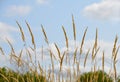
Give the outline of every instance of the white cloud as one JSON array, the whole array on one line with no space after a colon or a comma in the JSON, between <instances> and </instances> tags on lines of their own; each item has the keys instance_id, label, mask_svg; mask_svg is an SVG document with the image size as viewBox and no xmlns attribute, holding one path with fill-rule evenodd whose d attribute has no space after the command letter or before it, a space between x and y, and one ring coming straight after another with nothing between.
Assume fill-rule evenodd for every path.
<instances>
[{"instance_id":1,"label":"white cloud","mask_svg":"<svg viewBox=\"0 0 120 82\"><path fill-rule=\"evenodd\" d=\"M98 3L94 3L84 8L83 13L84 16L89 17L93 19L106 20L120 20L120 0L102 0L102 1Z\"/></svg>"},{"instance_id":2,"label":"white cloud","mask_svg":"<svg viewBox=\"0 0 120 82\"><path fill-rule=\"evenodd\" d=\"M8 68L10 64L9 61L9 56L7 55L5 56L0 54L1 58L0 56L0 67L3 67L8 66ZM3 62L4 62L4 63L3 64Z\"/></svg>"},{"instance_id":3,"label":"white cloud","mask_svg":"<svg viewBox=\"0 0 120 82\"><path fill-rule=\"evenodd\" d=\"M15 15L23 16L27 14L31 11L31 7L29 6L23 6L11 5L13 6L9 6L7 9L7 13L6 11L7 16L17 16Z\"/></svg>"},{"instance_id":4,"label":"white cloud","mask_svg":"<svg viewBox=\"0 0 120 82\"><path fill-rule=\"evenodd\" d=\"M37 3L41 4L45 4L48 3L48 0L37 0Z\"/></svg>"},{"instance_id":5,"label":"white cloud","mask_svg":"<svg viewBox=\"0 0 120 82\"><path fill-rule=\"evenodd\" d=\"M100 46L100 51L98 52L96 60L97 60L97 70L99 66L100 69L102 69L101 65L102 66L101 60L102 54L103 49L105 52L105 71L108 73L111 67L111 66L112 65L108 64L112 62L107 59L111 58L112 49L113 47L113 43L111 42L107 42L102 40L98 40L98 46ZM43 67L41 68L45 68L43 69L48 71L46 72L51 72L49 71L53 72L51 71L53 70L49 69L51 65L50 55L49 54L48 49L52 49L51 50L54 54L56 57L57 59L58 57L57 51L53 43L48 46L50 47L46 46L43 49L43 60L42 57L42 48L37 48L36 53L37 61L39 61L41 66ZM83 53L85 53L81 55L84 57L81 57L81 61L79 62L81 62L79 66L81 71L81 73L91 71L91 67L95 66L93 65L95 64L91 63L92 59L91 57L92 56L88 57L86 64L86 65L85 69L83 63L85 58L85 54L90 47L92 49L94 42L94 40L89 40L84 42L86 43L83 46ZM71 60L70 66L68 63L67 65L64 57L64 60L63 65L61 73L61 75L64 75L64 79L68 73L74 74L73 73L73 56L72 57L71 55L70 62ZM69 57L71 54L74 55L73 54L75 50L75 48L80 46L80 42L76 41L76 45L75 47L75 43L72 39L71 42L69 39ZM54 61L54 72L56 76L59 72L60 68L59 63L58 61ZM27 48L30 52L33 55L31 55L33 63L34 63L35 59L35 53L33 52L31 48ZM9 65L9 67L12 66L10 67L14 68L15 64L14 66L9 64L8 62L10 60L7 59L8 61L5 61L6 59L4 58L5 59L0 59L0 61L4 61L6 62L4 62L5 65ZM26 53L24 49L22 56L22 59L26 61L27 61L28 57L27 59L28 56L24 53ZM63 53L66 49L66 47L61 47L63 48L60 48L61 53ZM117 73L120 73L120 71L118 70L117 69ZM77 68L77 66L75 66L75 71ZM79 50L77 54L78 56L79 54ZM74 80L74 77L71 78ZM91 50L90 52L89 56L91 53ZM119 56L118 54L118 58L120 58ZM119 70L119 66L117 67ZM17 70L18 68L15 67ZM119 60L118 62L120 62ZM0 64L2 64L1 62ZM69 72L70 71L72 72Z\"/></svg>"},{"instance_id":6,"label":"white cloud","mask_svg":"<svg viewBox=\"0 0 120 82\"><path fill-rule=\"evenodd\" d=\"M6 42L6 38L7 39L12 43L14 42L14 38L13 40L11 33L19 31L14 27L12 26L2 22L0 22L0 42Z\"/></svg>"},{"instance_id":7,"label":"white cloud","mask_svg":"<svg viewBox=\"0 0 120 82\"><path fill-rule=\"evenodd\" d=\"M112 51L114 44L113 42L109 42L102 40L98 40L98 47L100 47L100 50L99 50L97 55L96 58L98 64L98 68L99 67L103 66L101 65L103 50L105 53L105 69L107 73L109 68L110 69L112 59L111 61L112 53ZM94 45L94 40L89 40L85 41L85 42L83 46L83 53L81 59L82 57L81 62L84 62L85 56L85 55L90 47L91 50L88 57L87 62L86 68L83 67L83 63L81 63L81 67L82 67L81 69L85 71L83 72L87 71L90 71L90 67L94 64L91 64L92 58L91 58L93 43ZM79 50L80 46L80 42L76 41L75 43L75 41L71 40L69 40L69 56L72 56L70 57L71 63L72 66L73 62L73 55L75 51L76 47L78 47L78 50L77 54L79 57L79 52L80 48ZM49 45L51 50L54 54L56 57L57 58L58 58L58 54L54 45L55 44L50 44L52 45ZM66 47L61 47L63 48L60 48L61 53L64 53L62 52L66 51ZM118 59L120 59L120 54L119 56L120 52L118 52L117 60ZM58 66L60 65L56 64L56 69L60 70L58 68L60 67ZM62 67L66 66L65 62L63 62L63 63L64 66ZM48 54L50 53L46 53L46 51L44 50L45 52L44 53ZM68 66L69 69L71 66ZM120 61L117 62L120 63ZM47 48L43 48L45 49ZM120 72L119 70L118 72ZM76 46L75 44L76 43ZM64 71L64 68L63 69ZM84 70L85 69L87 70Z\"/></svg>"}]
</instances>

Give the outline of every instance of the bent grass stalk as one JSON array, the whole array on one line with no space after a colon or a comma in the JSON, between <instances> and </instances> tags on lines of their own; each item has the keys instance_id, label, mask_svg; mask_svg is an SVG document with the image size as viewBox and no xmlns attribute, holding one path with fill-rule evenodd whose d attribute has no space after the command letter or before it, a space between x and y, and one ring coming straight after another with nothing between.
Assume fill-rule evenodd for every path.
<instances>
[{"instance_id":1,"label":"bent grass stalk","mask_svg":"<svg viewBox=\"0 0 120 82\"><path fill-rule=\"evenodd\" d=\"M36 49L36 44L35 43L34 36L30 27L28 23L25 21L28 28L29 32L31 36L31 40L33 45L34 45L34 49Z\"/></svg>"},{"instance_id":2,"label":"bent grass stalk","mask_svg":"<svg viewBox=\"0 0 120 82\"><path fill-rule=\"evenodd\" d=\"M66 44L67 50L69 46L68 45L68 39L67 34L63 25L62 28L64 33Z\"/></svg>"},{"instance_id":3,"label":"bent grass stalk","mask_svg":"<svg viewBox=\"0 0 120 82\"><path fill-rule=\"evenodd\" d=\"M93 62L100 48L101 47L97 48L98 46L98 39L97 41L98 37L98 30L96 28L96 33L95 40L92 50L92 62Z\"/></svg>"},{"instance_id":4,"label":"bent grass stalk","mask_svg":"<svg viewBox=\"0 0 120 82\"><path fill-rule=\"evenodd\" d=\"M3 50L1 46L0 48L0 53L1 51L2 55L6 55L5 54Z\"/></svg>"},{"instance_id":5,"label":"bent grass stalk","mask_svg":"<svg viewBox=\"0 0 120 82\"><path fill-rule=\"evenodd\" d=\"M89 56L90 49L89 49L86 54L84 62L84 68L85 68L87 60L88 54Z\"/></svg>"},{"instance_id":6,"label":"bent grass stalk","mask_svg":"<svg viewBox=\"0 0 120 82\"><path fill-rule=\"evenodd\" d=\"M22 29L22 28L18 22L17 20L16 22L20 30L22 39L24 43L25 42L26 44L25 39L24 33Z\"/></svg>"},{"instance_id":7,"label":"bent grass stalk","mask_svg":"<svg viewBox=\"0 0 120 82\"><path fill-rule=\"evenodd\" d=\"M98 29L96 29L96 34L94 47L95 47L95 50L97 50L98 42Z\"/></svg>"},{"instance_id":8,"label":"bent grass stalk","mask_svg":"<svg viewBox=\"0 0 120 82\"><path fill-rule=\"evenodd\" d=\"M77 52L78 48L76 48L73 55L74 56L74 60L73 64L74 66L77 61L76 56L77 56Z\"/></svg>"},{"instance_id":9,"label":"bent grass stalk","mask_svg":"<svg viewBox=\"0 0 120 82\"><path fill-rule=\"evenodd\" d=\"M20 67L22 65L22 61L21 58L23 50L21 50L19 55L17 63L18 63L18 67Z\"/></svg>"},{"instance_id":10,"label":"bent grass stalk","mask_svg":"<svg viewBox=\"0 0 120 82\"><path fill-rule=\"evenodd\" d=\"M0 77L1 76L8 82L10 82L8 78L7 80L7 77L4 75L0 73Z\"/></svg>"},{"instance_id":11,"label":"bent grass stalk","mask_svg":"<svg viewBox=\"0 0 120 82\"><path fill-rule=\"evenodd\" d=\"M82 49L84 44L85 38L87 31L88 28L86 28L84 32L84 34L82 40L80 47L80 54L82 54Z\"/></svg>"},{"instance_id":12,"label":"bent grass stalk","mask_svg":"<svg viewBox=\"0 0 120 82\"><path fill-rule=\"evenodd\" d=\"M41 25L42 30L44 37L45 40L48 45L49 45L49 42L45 31L43 25Z\"/></svg>"},{"instance_id":13,"label":"bent grass stalk","mask_svg":"<svg viewBox=\"0 0 120 82\"><path fill-rule=\"evenodd\" d=\"M104 56L104 52L103 50L102 62L102 66L103 76L102 80L103 78L103 82L104 82L104 64L105 66L104 61L105 61Z\"/></svg>"},{"instance_id":14,"label":"bent grass stalk","mask_svg":"<svg viewBox=\"0 0 120 82\"><path fill-rule=\"evenodd\" d=\"M56 60L56 58L52 52L51 49L48 49L50 56L52 67L52 72L53 72L54 72L54 61L53 56ZM44 37L45 41L49 47L49 42L45 31L43 25L41 25L42 30ZM52 78L53 81L54 75L53 73L52 74L53 77ZM59 53L60 53L60 52L59 51Z\"/></svg>"},{"instance_id":15,"label":"bent grass stalk","mask_svg":"<svg viewBox=\"0 0 120 82\"><path fill-rule=\"evenodd\" d=\"M66 51L66 64L69 63L68 55L69 53L69 44L67 34L63 25L62 28L64 34L66 45L67 50Z\"/></svg>"},{"instance_id":16,"label":"bent grass stalk","mask_svg":"<svg viewBox=\"0 0 120 82\"><path fill-rule=\"evenodd\" d=\"M10 63L13 59L13 56L15 56L15 52L13 46L9 40L7 39L6 39L11 49L10 58Z\"/></svg>"},{"instance_id":17,"label":"bent grass stalk","mask_svg":"<svg viewBox=\"0 0 120 82\"><path fill-rule=\"evenodd\" d=\"M117 49L116 48L117 43L118 39L118 37L117 35L114 42L114 46L112 52L113 64L114 72L114 76L115 82L117 80L117 76L116 65L116 57L119 50L119 45Z\"/></svg>"},{"instance_id":18,"label":"bent grass stalk","mask_svg":"<svg viewBox=\"0 0 120 82\"><path fill-rule=\"evenodd\" d=\"M31 38L32 43L34 47L34 51L33 49L35 57L35 69L37 72L37 59L36 54L37 56L36 51L36 46L34 38L34 36L31 29L29 23L28 25L27 21L25 21L29 31Z\"/></svg>"},{"instance_id":19,"label":"bent grass stalk","mask_svg":"<svg viewBox=\"0 0 120 82\"><path fill-rule=\"evenodd\" d=\"M57 50L59 59L60 67L60 72L62 70L62 66L64 57L66 53L66 51L64 52L62 56L61 55L60 50L57 45L58 44L54 44Z\"/></svg>"},{"instance_id":20,"label":"bent grass stalk","mask_svg":"<svg viewBox=\"0 0 120 82\"><path fill-rule=\"evenodd\" d=\"M73 30L74 39L76 42L76 27L74 21L74 16L72 14L72 18Z\"/></svg>"}]
</instances>

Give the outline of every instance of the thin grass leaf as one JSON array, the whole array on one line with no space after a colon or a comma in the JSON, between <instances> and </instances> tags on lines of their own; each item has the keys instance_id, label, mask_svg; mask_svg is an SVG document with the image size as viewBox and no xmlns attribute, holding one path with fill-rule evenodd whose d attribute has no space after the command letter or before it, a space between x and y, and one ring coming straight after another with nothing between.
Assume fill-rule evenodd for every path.
<instances>
[{"instance_id":1,"label":"thin grass leaf","mask_svg":"<svg viewBox=\"0 0 120 82\"><path fill-rule=\"evenodd\" d=\"M45 41L49 46L49 42L45 31L43 27L43 25L41 25L42 30L45 40Z\"/></svg>"},{"instance_id":2,"label":"thin grass leaf","mask_svg":"<svg viewBox=\"0 0 120 82\"><path fill-rule=\"evenodd\" d=\"M8 44L9 44L11 49L14 54L15 54L14 48L13 47L10 41L7 39Z\"/></svg>"},{"instance_id":3,"label":"thin grass leaf","mask_svg":"<svg viewBox=\"0 0 120 82\"><path fill-rule=\"evenodd\" d=\"M74 40L76 40L76 27L74 21L74 16L72 14L72 18L73 30Z\"/></svg>"},{"instance_id":4,"label":"thin grass leaf","mask_svg":"<svg viewBox=\"0 0 120 82\"><path fill-rule=\"evenodd\" d=\"M115 55L116 49L116 45L118 40L118 36L117 35L114 42L114 46L112 52L112 59Z\"/></svg>"},{"instance_id":5,"label":"thin grass leaf","mask_svg":"<svg viewBox=\"0 0 120 82\"><path fill-rule=\"evenodd\" d=\"M57 50L59 59L61 59L61 54L59 49L57 45L57 44L54 43L55 46Z\"/></svg>"},{"instance_id":6,"label":"thin grass leaf","mask_svg":"<svg viewBox=\"0 0 120 82\"><path fill-rule=\"evenodd\" d=\"M13 79L13 82L19 82L19 80L13 76L14 77L9 77Z\"/></svg>"},{"instance_id":7,"label":"thin grass leaf","mask_svg":"<svg viewBox=\"0 0 120 82\"><path fill-rule=\"evenodd\" d=\"M6 76L1 73L0 72L0 76L4 78L7 82L10 82Z\"/></svg>"},{"instance_id":8,"label":"thin grass leaf","mask_svg":"<svg viewBox=\"0 0 120 82\"><path fill-rule=\"evenodd\" d=\"M119 46L116 51L114 56L114 60L115 62L118 54L118 53L120 46Z\"/></svg>"},{"instance_id":9,"label":"thin grass leaf","mask_svg":"<svg viewBox=\"0 0 120 82\"><path fill-rule=\"evenodd\" d=\"M68 39L64 26L62 26L62 27L64 34L66 42L66 46L68 49Z\"/></svg>"},{"instance_id":10,"label":"thin grass leaf","mask_svg":"<svg viewBox=\"0 0 120 82\"><path fill-rule=\"evenodd\" d=\"M97 41L98 37L98 29L96 29L96 34L94 47L95 47L95 51L97 48L98 42L97 44L98 40Z\"/></svg>"},{"instance_id":11,"label":"thin grass leaf","mask_svg":"<svg viewBox=\"0 0 120 82\"><path fill-rule=\"evenodd\" d=\"M117 79L117 73L115 61L113 65L114 66L114 70L115 82Z\"/></svg>"},{"instance_id":12,"label":"thin grass leaf","mask_svg":"<svg viewBox=\"0 0 120 82\"><path fill-rule=\"evenodd\" d=\"M26 49L26 53L29 57L32 64L32 59L31 55L32 55L28 49Z\"/></svg>"},{"instance_id":13,"label":"thin grass leaf","mask_svg":"<svg viewBox=\"0 0 120 82\"><path fill-rule=\"evenodd\" d=\"M29 31L30 32L32 44L34 45L34 49L36 49L36 44L35 43L34 36L30 27L28 23L25 21Z\"/></svg>"},{"instance_id":14,"label":"thin grass leaf","mask_svg":"<svg viewBox=\"0 0 120 82\"><path fill-rule=\"evenodd\" d=\"M104 56L104 52L103 50L102 62L102 70L104 73L104 60L105 62Z\"/></svg>"},{"instance_id":15,"label":"thin grass leaf","mask_svg":"<svg viewBox=\"0 0 120 82\"><path fill-rule=\"evenodd\" d=\"M60 72L62 70L62 66L64 57L66 53L67 52L64 52L60 60Z\"/></svg>"},{"instance_id":16,"label":"thin grass leaf","mask_svg":"<svg viewBox=\"0 0 120 82\"><path fill-rule=\"evenodd\" d=\"M88 28L86 28L84 32L84 33L81 44L80 49L80 54L82 54L82 50L84 43L85 38L87 31Z\"/></svg>"},{"instance_id":17,"label":"thin grass leaf","mask_svg":"<svg viewBox=\"0 0 120 82\"><path fill-rule=\"evenodd\" d=\"M93 45L92 52L92 62L93 60L95 51L95 47Z\"/></svg>"},{"instance_id":18,"label":"thin grass leaf","mask_svg":"<svg viewBox=\"0 0 120 82\"><path fill-rule=\"evenodd\" d=\"M66 53L66 51L65 51L62 56L61 59L62 63L64 58L64 57Z\"/></svg>"},{"instance_id":19,"label":"thin grass leaf","mask_svg":"<svg viewBox=\"0 0 120 82\"><path fill-rule=\"evenodd\" d=\"M11 43L8 39L6 39L11 49L10 60L11 62L12 60L13 55L15 55L15 52L13 47Z\"/></svg>"},{"instance_id":20,"label":"thin grass leaf","mask_svg":"<svg viewBox=\"0 0 120 82\"><path fill-rule=\"evenodd\" d=\"M89 49L86 54L84 62L84 68L85 68L87 60L88 54L89 56L90 49Z\"/></svg>"},{"instance_id":21,"label":"thin grass leaf","mask_svg":"<svg viewBox=\"0 0 120 82\"><path fill-rule=\"evenodd\" d=\"M49 49L50 55L51 56L56 60L58 59L56 57L55 54L52 54L54 53L50 50Z\"/></svg>"},{"instance_id":22,"label":"thin grass leaf","mask_svg":"<svg viewBox=\"0 0 120 82\"><path fill-rule=\"evenodd\" d=\"M18 68L22 63L21 59L23 50L22 51L21 49L20 54L18 58L18 62L17 60L18 64Z\"/></svg>"},{"instance_id":23,"label":"thin grass leaf","mask_svg":"<svg viewBox=\"0 0 120 82\"><path fill-rule=\"evenodd\" d=\"M0 53L1 51L2 55L6 55L5 54L3 50L1 46L0 48Z\"/></svg>"},{"instance_id":24,"label":"thin grass leaf","mask_svg":"<svg viewBox=\"0 0 120 82\"><path fill-rule=\"evenodd\" d=\"M102 66L103 76L102 80L103 78L103 82L104 82L104 65L105 67L104 63L105 59L104 58L104 52L103 50L102 62Z\"/></svg>"},{"instance_id":25,"label":"thin grass leaf","mask_svg":"<svg viewBox=\"0 0 120 82\"><path fill-rule=\"evenodd\" d=\"M50 54L51 62L53 71L54 69L54 62L53 57L56 59L54 56L54 55L51 50L49 50Z\"/></svg>"},{"instance_id":26,"label":"thin grass leaf","mask_svg":"<svg viewBox=\"0 0 120 82\"><path fill-rule=\"evenodd\" d=\"M77 63L76 59L77 53L78 48L76 48L74 52L74 65L75 63L76 61Z\"/></svg>"},{"instance_id":27,"label":"thin grass leaf","mask_svg":"<svg viewBox=\"0 0 120 82\"><path fill-rule=\"evenodd\" d=\"M23 42L25 42L25 38L24 33L22 29L22 28L18 22L17 20L16 22L20 30L21 34L21 35Z\"/></svg>"},{"instance_id":28,"label":"thin grass leaf","mask_svg":"<svg viewBox=\"0 0 120 82\"><path fill-rule=\"evenodd\" d=\"M45 73L44 72L41 66L39 60L38 62L38 66L41 74Z\"/></svg>"},{"instance_id":29,"label":"thin grass leaf","mask_svg":"<svg viewBox=\"0 0 120 82\"><path fill-rule=\"evenodd\" d=\"M57 44L54 43L55 47L57 50L59 59L60 65L60 72L62 68L63 59L65 55L66 52L63 53L62 58L61 55L60 50L57 45Z\"/></svg>"},{"instance_id":30,"label":"thin grass leaf","mask_svg":"<svg viewBox=\"0 0 120 82\"><path fill-rule=\"evenodd\" d=\"M100 48L100 46L96 51L93 57L93 61L94 60Z\"/></svg>"}]
</instances>

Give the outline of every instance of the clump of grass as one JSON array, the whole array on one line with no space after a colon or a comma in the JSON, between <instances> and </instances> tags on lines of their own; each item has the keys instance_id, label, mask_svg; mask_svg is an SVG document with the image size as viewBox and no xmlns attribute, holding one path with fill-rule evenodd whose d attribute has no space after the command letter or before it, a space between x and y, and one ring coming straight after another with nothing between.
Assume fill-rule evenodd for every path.
<instances>
[{"instance_id":1,"label":"clump of grass","mask_svg":"<svg viewBox=\"0 0 120 82\"><path fill-rule=\"evenodd\" d=\"M35 74L35 72L29 73L31 72L27 72L23 74L18 73L13 71L9 69L9 70L5 68L0 68L0 82L46 82L47 81L45 77L38 74Z\"/></svg>"},{"instance_id":2,"label":"clump of grass","mask_svg":"<svg viewBox=\"0 0 120 82\"><path fill-rule=\"evenodd\" d=\"M80 79L79 77L76 82L113 82L113 81L112 77L108 76L107 73L104 72L100 70L98 71L94 72L82 73L84 74L80 75ZM104 81L103 79L104 76Z\"/></svg>"}]
</instances>

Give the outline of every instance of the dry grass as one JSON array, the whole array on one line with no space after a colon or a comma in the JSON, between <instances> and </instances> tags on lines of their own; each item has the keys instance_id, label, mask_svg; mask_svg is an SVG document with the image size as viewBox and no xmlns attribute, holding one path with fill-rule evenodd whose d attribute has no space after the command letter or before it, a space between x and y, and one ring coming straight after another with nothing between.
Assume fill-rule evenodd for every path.
<instances>
[{"instance_id":1,"label":"dry grass","mask_svg":"<svg viewBox=\"0 0 120 82\"><path fill-rule=\"evenodd\" d=\"M43 32L46 43L49 45L49 42L45 31L43 27L43 25L41 25L42 31Z\"/></svg>"},{"instance_id":2,"label":"dry grass","mask_svg":"<svg viewBox=\"0 0 120 82\"><path fill-rule=\"evenodd\" d=\"M60 50L57 45L56 43L55 46L57 50L59 59L60 67L60 72L62 70L62 66L64 57L66 53L65 51L61 57L61 55Z\"/></svg>"},{"instance_id":3,"label":"dry grass","mask_svg":"<svg viewBox=\"0 0 120 82\"><path fill-rule=\"evenodd\" d=\"M86 68L88 57L91 53L92 57L91 55L92 63L90 64L94 66L91 67L92 70L90 71L94 73L93 74L89 76L87 76L86 81L89 82L100 82L98 81L99 75L99 73L97 73L97 70L99 70L99 67L97 67L97 55L100 50L100 48L98 45L98 29L96 29L95 41L92 48L88 49L85 54L83 46L84 48L85 39L88 28L85 29L82 39L81 44L78 46L77 47L75 43L75 48L71 58L69 51L69 40L65 29L62 25L63 34L64 32L65 42L65 47L68 49L62 52L58 45L55 43L54 43L57 53L55 54L50 47L48 38L43 26L42 24L41 26L43 35L48 47L46 50L46 52L47 50L49 55L50 61L44 60L45 59L44 56L47 55L44 51L43 45L42 48L41 53L38 55L41 55L41 59L39 59L43 61L37 61L37 54L36 49L37 47L35 42L35 38L29 24L26 22L27 27L29 31L32 44L34 47L33 49L30 45L29 48L29 50L26 45L27 43L23 30L19 23L16 21L20 31L22 40L24 43L24 48L22 48L18 54L16 53L14 48L10 41L8 39L7 41L9 45L11 50L10 57L12 58L9 60L15 62L18 67L18 68L26 66L30 73L34 74L34 77L29 76L31 75L26 76L26 79L27 81L23 78L22 77L22 82L36 82L41 82L39 75L41 75L45 77L46 79L45 78L44 82L50 81L48 82L74 82L74 81L81 82L85 82L80 80L78 81L77 80L78 76L80 79L82 75L80 74L82 73L81 64L82 64L84 68ZM114 72L114 78L116 82L117 80L117 76L118 78L116 64L118 60L117 58L120 46L117 46L118 38L117 36L116 36L113 47L112 54L112 59L111 57L113 67L111 69L113 68ZM73 38L76 43L76 28L73 15L72 16L72 20L73 36ZM105 69L105 51L103 51L101 59L102 65L102 70L104 73ZM59 65L59 71L56 75L54 74L55 70L55 65L54 65L57 61ZM66 67L67 65L72 66L65 70L63 69L63 65L65 61L67 61L66 63ZM5 82L9 82L9 79L1 73L0 72L0 76L4 78L5 80ZM25 54L26 54L29 60L30 61L26 61L21 57ZM82 61L77 61L79 60L79 56L81 56L81 55L85 55L84 60L81 62ZM50 62L51 64L48 66L43 67L42 64L46 62ZM9 77L12 79L16 82L19 82L18 77L17 75L17 78L13 77ZM0 51L3 56L5 55L4 51L3 51L2 47L0 47ZM63 70L67 72L67 73L66 77L60 73L64 72L63 71ZM102 81L104 82L105 78L103 73ZM35 62L33 62L33 55L35 55ZM25 53L24 52L23 54L23 49L25 50ZM41 73L38 73L38 69L39 71ZM77 53L80 52L80 55ZM31 51L33 52L35 53L31 53ZM30 65L31 63L31 67ZM84 77L86 77L85 75ZM109 82L109 78L108 81ZM66 56L66 59L65 58Z\"/></svg>"},{"instance_id":4,"label":"dry grass","mask_svg":"<svg viewBox=\"0 0 120 82\"><path fill-rule=\"evenodd\" d=\"M26 24L29 30L31 37L32 44L34 45L34 49L36 49L36 44L35 43L34 36L30 27L28 23L26 21Z\"/></svg>"},{"instance_id":5,"label":"dry grass","mask_svg":"<svg viewBox=\"0 0 120 82\"><path fill-rule=\"evenodd\" d=\"M73 55L74 55L74 65L77 61L76 59L78 48L76 48Z\"/></svg>"},{"instance_id":6,"label":"dry grass","mask_svg":"<svg viewBox=\"0 0 120 82\"><path fill-rule=\"evenodd\" d=\"M74 21L74 16L72 14L72 18L73 30L74 39L76 42L76 27Z\"/></svg>"},{"instance_id":7,"label":"dry grass","mask_svg":"<svg viewBox=\"0 0 120 82\"><path fill-rule=\"evenodd\" d=\"M82 49L84 44L85 38L87 31L88 28L86 28L83 36L80 48L80 53L81 55L83 50Z\"/></svg>"},{"instance_id":8,"label":"dry grass","mask_svg":"<svg viewBox=\"0 0 120 82\"><path fill-rule=\"evenodd\" d=\"M68 39L67 34L63 25L62 28L64 33L66 44L67 49L69 47L68 44Z\"/></svg>"},{"instance_id":9,"label":"dry grass","mask_svg":"<svg viewBox=\"0 0 120 82\"><path fill-rule=\"evenodd\" d=\"M87 58L89 54L90 50L91 49L89 49L86 54L86 56L84 62L84 68L86 66Z\"/></svg>"},{"instance_id":10,"label":"dry grass","mask_svg":"<svg viewBox=\"0 0 120 82\"><path fill-rule=\"evenodd\" d=\"M18 22L17 20L16 22L20 30L21 34L21 36L24 43L25 41L25 36L23 31L22 28Z\"/></svg>"},{"instance_id":11,"label":"dry grass","mask_svg":"<svg viewBox=\"0 0 120 82\"><path fill-rule=\"evenodd\" d=\"M1 75L5 80L5 81L9 82L9 79L8 81L7 77L0 73L0 77Z\"/></svg>"},{"instance_id":12,"label":"dry grass","mask_svg":"<svg viewBox=\"0 0 120 82\"><path fill-rule=\"evenodd\" d=\"M3 50L1 46L0 48L0 53L1 51L2 55L6 55L5 54Z\"/></svg>"}]
</instances>

